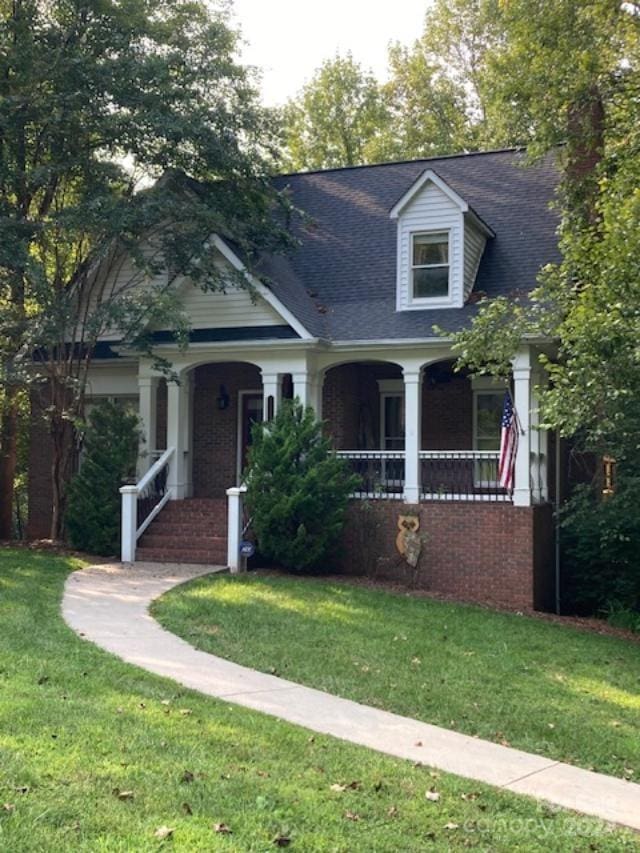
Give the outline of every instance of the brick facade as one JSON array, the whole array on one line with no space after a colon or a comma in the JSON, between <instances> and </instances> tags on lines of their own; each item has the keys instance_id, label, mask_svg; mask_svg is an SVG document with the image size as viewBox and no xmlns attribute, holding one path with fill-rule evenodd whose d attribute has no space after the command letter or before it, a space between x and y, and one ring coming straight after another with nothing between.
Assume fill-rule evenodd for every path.
<instances>
[{"instance_id":1,"label":"brick facade","mask_svg":"<svg viewBox=\"0 0 640 853\"><path fill-rule=\"evenodd\" d=\"M390 363L350 363L332 368L326 374L323 391L323 417L336 448L340 450L380 449L380 399L378 381L392 379L402 382L402 369ZM444 367L436 371L425 371L422 398L422 449L427 450L473 450L473 393L469 379Z\"/></svg>"},{"instance_id":2,"label":"brick facade","mask_svg":"<svg viewBox=\"0 0 640 853\"><path fill-rule=\"evenodd\" d=\"M239 394L241 390L262 390L261 374L257 367L244 363L206 364L194 369L192 392L192 421L193 495L198 498L213 498L224 497L226 488L237 484L237 467L238 440L237 435ZM222 384L229 399L229 406L220 411L217 401Z\"/></svg>"},{"instance_id":3,"label":"brick facade","mask_svg":"<svg viewBox=\"0 0 640 853\"><path fill-rule=\"evenodd\" d=\"M551 606L553 579L553 530L550 504L533 507L515 507L508 503L472 502L435 502L409 506L390 501L354 502L350 506L338 558L340 569L349 574L413 581L417 587L463 600L495 604L522 609L547 609ZM415 577L397 551L395 542L398 531L398 516L407 514L420 516L420 533L427 534Z\"/></svg>"}]
</instances>

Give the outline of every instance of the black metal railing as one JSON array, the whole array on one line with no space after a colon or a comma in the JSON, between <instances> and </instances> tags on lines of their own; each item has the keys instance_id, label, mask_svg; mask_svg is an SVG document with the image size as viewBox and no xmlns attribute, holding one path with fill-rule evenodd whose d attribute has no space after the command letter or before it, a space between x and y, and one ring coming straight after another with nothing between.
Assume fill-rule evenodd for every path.
<instances>
[{"instance_id":1,"label":"black metal railing","mask_svg":"<svg viewBox=\"0 0 640 853\"><path fill-rule=\"evenodd\" d=\"M359 479L359 483L352 497L364 499L401 499L403 494L405 475L405 455L403 451L338 451L336 455L348 461L351 470Z\"/></svg>"},{"instance_id":2,"label":"black metal railing","mask_svg":"<svg viewBox=\"0 0 640 853\"><path fill-rule=\"evenodd\" d=\"M500 487L498 473L499 453L495 451L420 451L421 482L421 499L426 501L433 500L501 501L510 499L508 493Z\"/></svg>"},{"instance_id":3,"label":"black metal railing","mask_svg":"<svg viewBox=\"0 0 640 853\"><path fill-rule=\"evenodd\" d=\"M499 452L495 451L420 451L419 458L421 481L421 501L439 500L500 501L510 500L510 495L499 486L498 475ZM348 461L351 470L359 479L359 484L353 494L353 498L368 499L402 499L405 485L405 451L345 451L337 451L338 456Z\"/></svg>"}]
</instances>

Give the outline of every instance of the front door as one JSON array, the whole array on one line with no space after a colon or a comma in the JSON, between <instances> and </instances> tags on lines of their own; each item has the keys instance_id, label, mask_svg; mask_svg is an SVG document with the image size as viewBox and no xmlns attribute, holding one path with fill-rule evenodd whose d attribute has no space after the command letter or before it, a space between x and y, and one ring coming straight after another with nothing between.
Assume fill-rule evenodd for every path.
<instances>
[{"instance_id":1,"label":"front door","mask_svg":"<svg viewBox=\"0 0 640 853\"><path fill-rule=\"evenodd\" d=\"M253 424L263 420L263 391L240 391L238 411L239 418L238 429L238 476L237 483L241 482L242 473L245 469L247 464L248 450L251 444L251 435Z\"/></svg>"}]
</instances>

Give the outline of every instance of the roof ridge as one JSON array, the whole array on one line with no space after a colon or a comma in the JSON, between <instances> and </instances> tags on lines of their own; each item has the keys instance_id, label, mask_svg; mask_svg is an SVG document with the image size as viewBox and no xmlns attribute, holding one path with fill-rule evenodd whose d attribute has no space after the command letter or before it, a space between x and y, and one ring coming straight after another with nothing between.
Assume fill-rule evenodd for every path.
<instances>
[{"instance_id":1,"label":"roof ridge","mask_svg":"<svg viewBox=\"0 0 640 853\"><path fill-rule=\"evenodd\" d=\"M365 169L369 169L413 163L424 163L461 158L509 153L516 153L526 151L526 146L513 146L509 147L474 151L461 152L454 154L435 155L428 157L385 161L376 163L363 164L317 169L275 173L272 177L277 178L314 175L332 172L341 172Z\"/></svg>"}]
</instances>

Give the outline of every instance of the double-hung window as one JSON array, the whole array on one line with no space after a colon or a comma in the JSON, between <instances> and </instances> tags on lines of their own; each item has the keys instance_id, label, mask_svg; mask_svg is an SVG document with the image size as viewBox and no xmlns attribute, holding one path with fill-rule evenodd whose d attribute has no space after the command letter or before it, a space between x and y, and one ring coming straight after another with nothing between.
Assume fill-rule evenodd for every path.
<instances>
[{"instance_id":1,"label":"double-hung window","mask_svg":"<svg viewBox=\"0 0 640 853\"><path fill-rule=\"evenodd\" d=\"M450 272L449 255L449 234L446 230L441 232L424 232L412 234L411 260L412 296L414 300L448 297L449 293Z\"/></svg>"}]
</instances>

